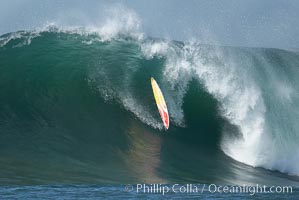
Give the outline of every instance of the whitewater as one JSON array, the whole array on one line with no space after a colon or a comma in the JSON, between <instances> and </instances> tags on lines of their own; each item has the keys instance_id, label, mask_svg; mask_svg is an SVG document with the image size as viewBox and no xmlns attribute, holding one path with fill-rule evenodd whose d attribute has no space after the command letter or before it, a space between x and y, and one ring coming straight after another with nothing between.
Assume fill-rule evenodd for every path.
<instances>
[{"instance_id":1,"label":"whitewater","mask_svg":"<svg viewBox=\"0 0 299 200\"><path fill-rule=\"evenodd\" d=\"M190 175L199 165L192 162L207 162L206 169L217 164L216 158L221 158L221 167L233 169L230 176L216 181L237 184L243 182L254 182L253 180L240 178L235 181L237 174L243 174L242 170L254 177L250 170L257 170L258 174L270 170L279 178L283 173L287 179L298 183L299 169L299 126L297 122L299 115L298 107L299 103L299 52L281 49L265 48L231 47L203 44L193 38L188 41L175 41L163 38L154 38L142 32L142 23L137 14L130 9L107 10L107 18L101 24L83 27L66 26L55 22L51 22L42 27L30 30L8 33L0 37L0 99L1 177L13 174L8 182L19 183L24 179L37 182L58 181L62 175L54 170L65 170L74 165L74 169L68 172L70 176L78 171L82 172L82 176L74 177L69 182L94 181L126 182L134 180L145 180L167 182L175 180L209 181L201 172L197 178L184 174L185 168L178 164L184 155L195 151L187 168L191 168ZM153 75L159 82L169 109L171 129L165 132L153 102L148 75ZM125 172L124 165L135 169L120 181L117 176L111 177L110 167L121 174ZM49 156L59 164L50 165L48 173L54 175L53 180L46 179L47 174L40 169L51 163L45 156ZM170 174L162 175L161 170L172 163L177 166L173 170L180 178ZM171 145L182 149L183 153L171 162L167 159L179 152L171 150ZM26 163L22 170L17 169L9 170L16 163ZM149 164L146 177L142 172L146 159ZM93 169L95 174L89 174L90 179L84 180L83 175ZM217 152L207 156L200 152L211 150ZM40 164L36 167L30 171L30 166L36 162ZM103 161L105 166L97 169ZM131 161L138 162L133 167ZM188 149L189 143L195 146ZM97 157L106 154L103 159Z\"/></svg>"}]
</instances>

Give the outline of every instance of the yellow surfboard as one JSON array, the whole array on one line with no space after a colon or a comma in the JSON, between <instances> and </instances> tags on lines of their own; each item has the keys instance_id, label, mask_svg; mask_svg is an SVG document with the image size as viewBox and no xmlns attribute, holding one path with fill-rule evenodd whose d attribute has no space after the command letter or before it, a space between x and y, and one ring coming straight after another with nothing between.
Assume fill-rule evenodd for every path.
<instances>
[{"instance_id":1,"label":"yellow surfboard","mask_svg":"<svg viewBox=\"0 0 299 200\"><path fill-rule=\"evenodd\" d=\"M155 100L162 120L165 127L167 130L169 127L169 116L167 107L162 93L157 83L153 77L151 77L151 82L152 88L154 95Z\"/></svg>"}]
</instances>

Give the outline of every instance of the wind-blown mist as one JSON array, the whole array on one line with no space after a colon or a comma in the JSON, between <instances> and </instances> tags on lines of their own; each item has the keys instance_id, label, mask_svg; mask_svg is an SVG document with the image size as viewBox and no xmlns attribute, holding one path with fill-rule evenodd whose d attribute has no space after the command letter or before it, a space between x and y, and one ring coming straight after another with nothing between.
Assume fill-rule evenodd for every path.
<instances>
[{"instance_id":1,"label":"wind-blown mist","mask_svg":"<svg viewBox=\"0 0 299 200\"><path fill-rule=\"evenodd\" d=\"M299 3L296 1L272 0L259 1L217 0L206 1L204 0L191 0L186 2L177 0L153 1L138 0L124 1L102 1L92 0L87 3L79 0L72 1L44 0L46 1L31 0L17 1L0 1L0 34L21 30L29 30L54 22L66 26L99 26L106 17L105 11L112 7L122 6L134 10L140 17L144 32L154 37L166 37L171 39L185 41L193 38L201 43L234 46L248 46L263 47L286 48L299 48L299 20Z\"/></svg>"},{"instance_id":2,"label":"wind-blown mist","mask_svg":"<svg viewBox=\"0 0 299 200\"><path fill-rule=\"evenodd\" d=\"M298 165L299 157L299 128L296 121L299 117L298 106L299 54L292 51L264 48L226 47L201 44L197 41L174 41L169 39L153 37L143 30L143 20L134 10L119 4L112 7L107 7L102 14L106 17L97 23L79 27L58 22L52 22L29 31L17 31L0 36L0 87L2 92L0 96L0 178L6 183L48 183L57 182L76 183L80 182L97 183L119 183L139 181L158 182L186 181L239 184L244 183L286 183L298 184L299 169ZM153 100L149 80L150 75L154 76L163 91L169 110L171 124L169 131L165 132ZM267 170L277 171L269 174Z\"/></svg>"}]
</instances>

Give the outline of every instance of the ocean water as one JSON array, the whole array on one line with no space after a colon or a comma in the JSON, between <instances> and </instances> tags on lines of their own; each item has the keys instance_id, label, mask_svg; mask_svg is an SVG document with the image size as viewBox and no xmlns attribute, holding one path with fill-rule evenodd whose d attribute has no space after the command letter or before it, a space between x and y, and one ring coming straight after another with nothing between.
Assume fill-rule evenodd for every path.
<instances>
[{"instance_id":1,"label":"ocean water","mask_svg":"<svg viewBox=\"0 0 299 200\"><path fill-rule=\"evenodd\" d=\"M274 199L298 199L299 196L298 189L293 188L293 193L252 193L219 193L212 191L210 192L206 190L202 192L201 191L197 192L188 191L184 192L180 192L175 190L167 193L149 193L137 192L136 190L132 191L126 191L124 185L115 186L109 185L110 186L98 185L53 185L49 186L44 185L42 186L21 186L15 187L9 186L0 188L0 194L1 198L6 199L160 199L164 198L169 199L265 199L269 198ZM203 185L199 185L200 188Z\"/></svg>"},{"instance_id":2,"label":"ocean water","mask_svg":"<svg viewBox=\"0 0 299 200\"><path fill-rule=\"evenodd\" d=\"M298 112L299 98L299 55L296 51L277 49L214 46L185 41L173 41L161 38L152 38L139 32L129 23L119 31L107 26L97 30L90 30L86 28L72 28L64 29L54 26L48 26L40 30L22 31L4 34L0 38L0 197L4 199L77 199L124 198L157 199L163 196L168 198L239 199L262 199L266 198L279 199L297 199L299 182ZM253 195L246 193L212 193L208 191L201 193L180 193L170 192L165 195L124 191L125 185L134 183L161 184L197 184L201 187L206 184L212 184L232 186L242 185L293 186L293 192L288 194L274 193L261 193ZM165 132L154 101L150 84L150 76L155 77L163 92L167 103L170 116L170 128Z\"/></svg>"}]
</instances>

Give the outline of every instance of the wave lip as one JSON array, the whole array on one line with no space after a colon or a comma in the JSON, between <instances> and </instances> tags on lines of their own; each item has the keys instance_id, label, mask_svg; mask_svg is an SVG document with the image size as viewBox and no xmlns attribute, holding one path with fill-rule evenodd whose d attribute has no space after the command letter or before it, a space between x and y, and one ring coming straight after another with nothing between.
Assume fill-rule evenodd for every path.
<instances>
[{"instance_id":1,"label":"wave lip","mask_svg":"<svg viewBox=\"0 0 299 200\"><path fill-rule=\"evenodd\" d=\"M94 151L100 155L107 154L114 158L110 160L105 155L101 161L109 160L107 166L95 171L107 178L104 174L111 174L108 167L117 166L115 170L127 171L118 166L130 165L125 159L129 158L134 161L145 154L133 152L142 150L141 146L146 146L148 150L146 157L153 161L149 171L156 180L169 180L164 176L155 174L170 162L180 165L176 160L161 159L161 155L173 154L162 150L168 139L188 152L189 143L206 148L223 151L227 155L240 162L256 167L262 167L298 176L298 128L296 121L299 116L296 106L298 102L298 71L296 66L299 61L298 55L293 52L274 49L255 49L211 46L194 43L170 41L162 39L139 37L139 22L134 14L128 16L128 23L123 23L124 27L119 29L101 27L96 30L81 28L62 29L51 26L41 31L24 31L0 36L0 66L2 71L0 85L5 94L0 96L0 108L1 148L11 156L11 160L4 156L2 162L6 170L12 166L8 163L20 163L17 154L28 156L27 171L35 158L30 154L38 147L38 155L54 155L57 160L67 157L67 162L54 169L62 169L71 163L77 166L76 170L86 173L88 170L97 168L102 163L96 161ZM149 74L154 75L164 93L169 109L170 118L174 127L167 135L160 131L163 127L153 101L149 81ZM141 143L142 137L138 132L147 132L158 135L148 144ZM139 163L138 174L126 176L125 180L138 180L143 165ZM88 151L83 151L78 157L70 152L83 145ZM245 165L237 164L220 156L231 167L238 165L245 169ZM118 13L113 13L112 19L118 20ZM199 142L200 138L207 142L206 146ZM118 26L108 20L106 24ZM195 111L204 112L206 118ZM99 148L94 141L104 146ZM41 159L45 164L51 161ZM207 158L204 162L213 162ZM118 178L113 177L111 183ZM177 180L173 176L168 179ZM81 135L86 132L86 138Z\"/></svg>"}]
</instances>

